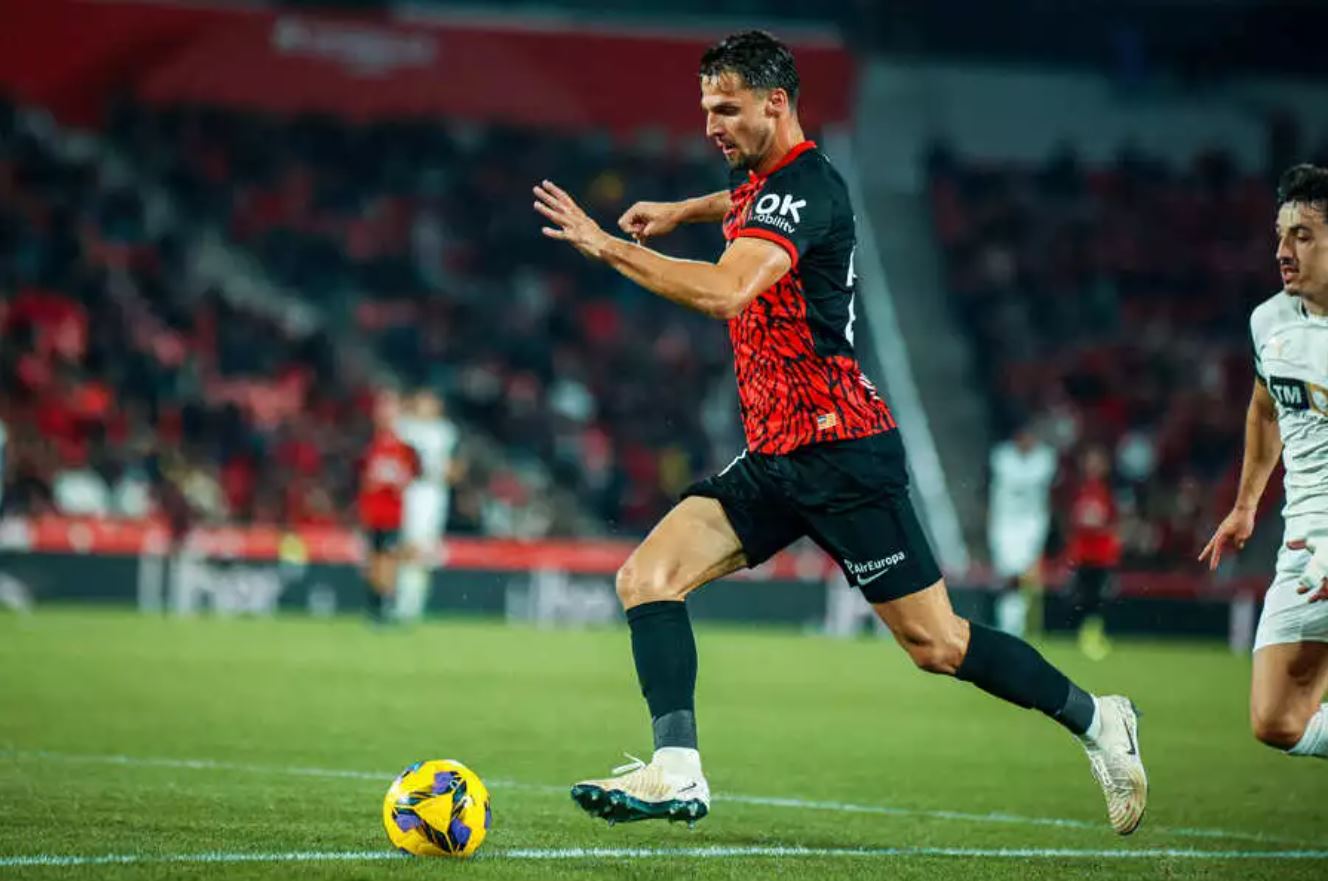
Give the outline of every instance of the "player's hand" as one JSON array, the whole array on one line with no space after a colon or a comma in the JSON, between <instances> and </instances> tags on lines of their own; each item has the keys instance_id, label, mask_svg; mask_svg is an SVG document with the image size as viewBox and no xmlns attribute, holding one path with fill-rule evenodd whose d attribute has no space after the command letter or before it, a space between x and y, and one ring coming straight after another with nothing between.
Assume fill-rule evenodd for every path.
<instances>
[{"instance_id":1,"label":"player's hand","mask_svg":"<svg viewBox=\"0 0 1328 881\"><path fill-rule=\"evenodd\" d=\"M644 244L648 239L668 234L680 225L681 217L676 203L640 201L632 205L618 220L618 226L625 233L632 236L638 243Z\"/></svg>"},{"instance_id":2,"label":"player's hand","mask_svg":"<svg viewBox=\"0 0 1328 881\"><path fill-rule=\"evenodd\" d=\"M1298 580L1297 593L1301 595L1315 591L1309 598L1310 603L1328 599L1328 543L1305 539L1295 539L1287 542L1286 548L1293 550L1308 550L1311 556Z\"/></svg>"},{"instance_id":3,"label":"player's hand","mask_svg":"<svg viewBox=\"0 0 1328 881\"><path fill-rule=\"evenodd\" d=\"M604 246L610 238L565 191L550 181L544 180L533 188L535 197L534 208L554 225L541 228L543 234L551 238L567 241L588 257L599 259Z\"/></svg>"},{"instance_id":4,"label":"player's hand","mask_svg":"<svg viewBox=\"0 0 1328 881\"><path fill-rule=\"evenodd\" d=\"M1198 556L1198 561L1209 561L1210 571L1216 570L1226 549L1231 546L1234 550L1242 550L1253 531L1255 514L1254 509L1234 508L1221 523L1210 540Z\"/></svg>"}]
</instances>

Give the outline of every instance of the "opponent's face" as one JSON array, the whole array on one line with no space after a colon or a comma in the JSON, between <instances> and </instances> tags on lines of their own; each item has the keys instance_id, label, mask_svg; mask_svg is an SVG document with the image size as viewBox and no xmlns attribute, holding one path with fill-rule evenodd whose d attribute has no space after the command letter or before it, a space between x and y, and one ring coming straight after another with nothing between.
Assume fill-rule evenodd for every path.
<instances>
[{"instance_id":1,"label":"opponent's face","mask_svg":"<svg viewBox=\"0 0 1328 881\"><path fill-rule=\"evenodd\" d=\"M428 390L420 392L416 397L414 415L423 420L436 420L442 416L442 405L439 396Z\"/></svg>"},{"instance_id":2,"label":"opponent's face","mask_svg":"<svg viewBox=\"0 0 1328 881\"><path fill-rule=\"evenodd\" d=\"M701 106L706 116L706 135L720 149L731 168L751 169L758 166L774 142L776 122L789 110L788 96L782 89L754 90L746 86L739 74L726 72L718 75L701 78Z\"/></svg>"},{"instance_id":3,"label":"opponent's face","mask_svg":"<svg viewBox=\"0 0 1328 881\"><path fill-rule=\"evenodd\" d=\"M1288 294L1302 298L1318 313L1328 312L1328 220L1322 211L1308 203L1286 203L1280 208L1277 221L1278 245L1276 255L1284 287Z\"/></svg>"}]
</instances>

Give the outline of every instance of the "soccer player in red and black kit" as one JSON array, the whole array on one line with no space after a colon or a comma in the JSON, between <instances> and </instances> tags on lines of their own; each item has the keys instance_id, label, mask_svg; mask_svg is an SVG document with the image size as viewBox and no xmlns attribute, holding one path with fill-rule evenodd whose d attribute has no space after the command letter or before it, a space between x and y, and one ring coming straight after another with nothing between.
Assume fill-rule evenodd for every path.
<instances>
[{"instance_id":1,"label":"soccer player in red and black kit","mask_svg":"<svg viewBox=\"0 0 1328 881\"><path fill-rule=\"evenodd\" d=\"M684 598L694 589L746 566L755 566L804 534L834 557L921 669L958 677L1019 706L1039 709L1081 738L1105 794L1112 826L1123 835L1136 829L1145 808L1147 783L1138 754L1136 712L1125 697L1096 698L1075 685L1025 642L956 616L908 495L904 452L892 414L859 368L853 349L855 220L845 184L821 151L805 138L796 113L800 79L790 50L766 32L733 34L704 53L699 70L707 137L721 150L733 173L730 189L678 203L636 203L618 223L636 242L606 234L561 188L546 180L534 188L536 209L548 222L543 234L570 244L659 296L728 322L748 448L720 473L693 485L629 558L617 575L617 590L627 614L635 665L653 722L654 758L615 770L615 777L575 784L571 795L584 810L614 822L658 818L694 821L708 813L710 798L698 751L693 699L698 657ZM672 259L644 246L684 222L721 222L727 246L717 263Z\"/></svg>"},{"instance_id":2,"label":"soccer player in red and black kit","mask_svg":"<svg viewBox=\"0 0 1328 881\"><path fill-rule=\"evenodd\" d=\"M366 569L368 612L373 621L385 624L391 604L387 601L394 596L400 552L400 537L405 489L421 472L420 460L414 449L396 436L394 428L398 413L398 402L394 393L382 392L374 404L374 435L358 463L359 486L358 509L368 546L368 556Z\"/></svg>"},{"instance_id":3,"label":"soccer player in red and black kit","mask_svg":"<svg viewBox=\"0 0 1328 881\"><path fill-rule=\"evenodd\" d=\"M1121 550L1118 532L1118 514L1110 484L1111 461L1106 449L1092 445L1082 456L1082 475L1074 490L1069 506L1069 558L1074 570L1073 585L1072 625L1077 631L1080 650L1092 660L1104 660L1112 646L1106 635L1102 609L1115 567L1119 565Z\"/></svg>"}]
</instances>

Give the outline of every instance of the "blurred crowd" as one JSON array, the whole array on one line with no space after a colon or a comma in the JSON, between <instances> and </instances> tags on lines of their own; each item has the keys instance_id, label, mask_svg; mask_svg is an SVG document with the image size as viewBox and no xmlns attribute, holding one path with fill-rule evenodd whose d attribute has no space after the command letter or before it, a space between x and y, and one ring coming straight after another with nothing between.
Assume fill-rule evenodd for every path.
<instances>
[{"instance_id":1,"label":"blurred crowd","mask_svg":"<svg viewBox=\"0 0 1328 881\"><path fill-rule=\"evenodd\" d=\"M524 477L534 463L611 532L648 530L693 476L724 463L742 446L725 327L647 295L615 274L540 236L529 187L548 177L579 196L592 215L609 226L632 201L705 193L725 185L723 168L708 155L683 155L645 133L628 145L595 135L562 135L437 121L355 124L324 117L289 119L204 108L149 109L127 102L112 110L98 150L0 103L0 447L5 511L140 516L153 509L214 522L352 523L353 461L369 434L376 367L441 393L462 430L486 437L512 465L471 469L454 494L452 531L531 535L566 530L573 519L549 511L521 518L550 494ZM1028 423L1068 461L1089 444L1111 450L1126 565L1160 565L1196 553L1231 492L1239 464L1243 405L1249 391L1248 311L1277 287L1268 232L1275 209L1270 185L1214 152L1185 169L1126 151L1110 166L1087 167L1067 151L1036 167L973 162L937 147L929 163L931 204L956 317L970 332L993 423L1004 435ZM328 322L310 330L200 284L188 270L193 247L211 233L251 259L277 288L316 307ZM657 245L673 255L713 258L723 244L714 228L687 227ZM158 190L172 206L169 223L153 222ZM348 355L348 337L367 344L373 364Z\"/></svg>"},{"instance_id":2,"label":"blurred crowd","mask_svg":"<svg viewBox=\"0 0 1328 881\"><path fill-rule=\"evenodd\" d=\"M1248 323L1251 309L1280 288L1273 253L1274 193L1266 178L1240 170L1222 153L1205 154L1186 169L1127 151L1107 167L1087 167L1066 150L1037 167L968 161L939 146L930 158L930 198L954 313L970 333L977 357L975 381L985 388L993 423L1004 436L1027 423L1069 463L1086 447L1102 445L1110 452L1125 565L1156 566L1194 558L1233 498L1243 440L1244 411L1253 382Z\"/></svg>"},{"instance_id":3,"label":"blurred crowd","mask_svg":"<svg viewBox=\"0 0 1328 881\"><path fill-rule=\"evenodd\" d=\"M4 424L2 508L6 513L141 517L155 510L174 520L336 523L350 495L349 476L324 464L351 459L367 430L371 390L352 383L324 334L295 332L271 316L235 305L217 291L194 287L186 270L187 230L154 228L148 203L133 176L114 172L86 142L64 138L45 121L0 104L0 420Z\"/></svg>"},{"instance_id":4,"label":"blurred crowd","mask_svg":"<svg viewBox=\"0 0 1328 881\"><path fill-rule=\"evenodd\" d=\"M495 442L513 463L539 463L612 531L644 532L696 473L728 459L741 444L725 327L656 299L540 235L529 187L546 176L582 196L587 209L608 226L633 201L710 192L725 183L721 164L669 153L645 136L635 143L438 123L351 124L321 116L290 120L198 108L153 111L128 103L114 109L103 137L134 169L125 180L110 181L95 160L62 157L58 141L27 133L10 107L0 137L0 313L6 344L0 354L0 418L11 426L4 505L11 510L72 509L59 490L71 470L108 491L96 511L133 517L165 490L179 489L201 516L213 521L349 522L353 452L367 435L372 392L368 369L347 358L336 329L369 343L375 361L407 386L428 386L444 394L454 419ZM191 242L217 230L284 291L317 306L333 331L298 332L215 291L191 287L187 266ZM454 498L452 531L539 533L564 528L569 520L551 512L519 522L511 514L544 495L516 467L472 470ZM669 253L713 258L722 244L717 231L692 226L659 244ZM159 234L145 219L155 187L167 193L178 220ZM115 502L126 480L146 487L133 507Z\"/></svg>"}]
</instances>

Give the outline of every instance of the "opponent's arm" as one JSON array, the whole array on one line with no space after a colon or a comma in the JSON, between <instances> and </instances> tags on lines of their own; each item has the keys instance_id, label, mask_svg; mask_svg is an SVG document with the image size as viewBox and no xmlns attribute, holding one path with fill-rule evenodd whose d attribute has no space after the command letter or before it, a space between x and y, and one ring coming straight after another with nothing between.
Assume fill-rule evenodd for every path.
<instances>
[{"instance_id":1,"label":"opponent's arm","mask_svg":"<svg viewBox=\"0 0 1328 881\"><path fill-rule=\"evenodd\" d=\"M1235 503L1199 556L1200 561L1207 559L1211 569L1216 569L1225 548L1230 544L1237 550L1242 549L1252 533L1257 505L1282 452L1282 441L1277 421L1276 406L1267 388L1262 381L1256 380L1246 416L1245 445L1239 486Z\"/></svg>"},{"instance_id":2,"label":"opponent's arm","mask_svg":"<svg viewBox=\"0 0 1328 881\"><path fill-rule=\"evenodd\" d=\"M566 241L588 256L603 261L628 278L660 296L714 317L727 319L737 315L753 299L790 270L793 261L785 249L768 241L755 238L739 238L728 247L718 263L671 258L643 246L610 236L585 214L570 196L552 183L546 181L534 190L537 200L533 206L555 225L542 228L547 237Z\"/></svg>"},{"instance_id":3,"label":"opponent's arm","mask_svg":"<svg viewBox=\"0 0 1328 881\"><path fill-rule=\"evenodd\" d=\"M683 223L720 222L728 211L731 203L729 191L725 190L677 202L653 202L645 201L634 203L619 219L618 224L620 229L641 243L650 238L667 234Z\"/></svg>"}]
</instances>

